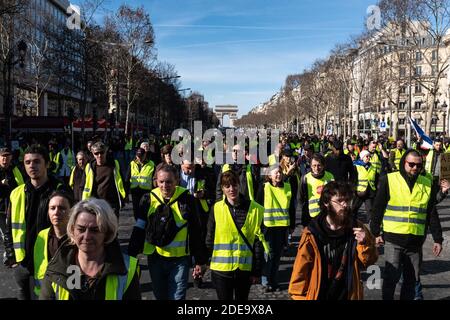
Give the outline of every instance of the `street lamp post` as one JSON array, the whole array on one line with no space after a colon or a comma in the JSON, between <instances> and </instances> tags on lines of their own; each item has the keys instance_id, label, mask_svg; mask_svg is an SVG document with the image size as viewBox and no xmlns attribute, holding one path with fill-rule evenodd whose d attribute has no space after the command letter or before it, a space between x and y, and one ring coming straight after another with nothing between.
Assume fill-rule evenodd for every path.
<instances>
[{"instance_id":1,"label":"street lamp post","mask_svg":"<svg viewBox=\"0 0 450 320\"><path fill-rule=\"evenodd\" d=\"M24 68L24 62L27 49L27 45L25 41L21 40L18 44L18 59L14 61L14 58L12 50L10 50L7 59L6 67L7 72L6 76L6 80L3 86L4 88L4 112L6 125L5 140L5 144L9 147L11 143L12 127L11 121L12 123L13 103L14 99L13 76L13 67L18 64L22 68Z\"/></svg>"}]
</instances>

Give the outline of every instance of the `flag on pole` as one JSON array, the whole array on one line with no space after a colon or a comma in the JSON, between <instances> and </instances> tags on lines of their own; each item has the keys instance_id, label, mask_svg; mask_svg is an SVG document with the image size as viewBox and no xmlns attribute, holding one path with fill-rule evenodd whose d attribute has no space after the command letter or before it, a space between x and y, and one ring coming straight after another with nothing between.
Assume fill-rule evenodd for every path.
<instances>
[{"instance_id":1,"label":"flag on pole","mask_svg":"<svg viewBox=\"0 0 450 320\"><path fill-rule=\"evenodd\" d=\"M427 136L423 130L417 123L414 119L410 118L409 118L412 128L414 128L415 131L418 137L422 139L423 142L421 146L424 149L432 149L433 147L433 140L429 137Z\"/></svg>"}]
</instances>

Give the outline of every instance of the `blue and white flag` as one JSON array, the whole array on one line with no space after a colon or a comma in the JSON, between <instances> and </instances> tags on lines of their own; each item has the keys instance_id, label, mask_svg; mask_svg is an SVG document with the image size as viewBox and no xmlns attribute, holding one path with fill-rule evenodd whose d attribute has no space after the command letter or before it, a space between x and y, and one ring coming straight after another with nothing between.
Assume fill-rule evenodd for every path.
<instances>
[{"instance_id":1,"label":"blue and white flag","mask_svg":"<svg viewBox=\"0 0 450 320\"><path fill-rule=\"evenodd\" d=\"M422 129L413 118L409 118L411 123L412 129L413 127L418 137L421 138L423 142L422 143L421 148L426 149L432 149L433 147L433 140L425 134L425 133Z\"/></svg>"}]
</instances>

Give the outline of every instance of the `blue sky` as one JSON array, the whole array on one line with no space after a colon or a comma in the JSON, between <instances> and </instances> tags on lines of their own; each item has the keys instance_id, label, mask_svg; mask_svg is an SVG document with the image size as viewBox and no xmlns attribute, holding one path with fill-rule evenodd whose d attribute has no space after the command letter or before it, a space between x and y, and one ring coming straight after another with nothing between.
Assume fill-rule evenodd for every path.
<instances>
[{"instance_id":1,"label":"blue sky","mask_svg":"<svg viewBox=\"0 0 450 320\"><path fill-rule=\"evenodd\" d=\"M357 34L363 30L368 5L376 4L376 0L224 0L133 0L126 2L134 6L143 5L149 14L155 31L158 59L173 64L180 75L183 88L190 88L203 94L212 107L223 104L239 105L239 116L244 115L257 105L266 101L279 90L288 74L297 73L310 66L315 59L326 57L335 44L348 40L351 35ZM107 9L114 10L120 5L121 1L107 0Z\"/></svg>"}]
</instances>

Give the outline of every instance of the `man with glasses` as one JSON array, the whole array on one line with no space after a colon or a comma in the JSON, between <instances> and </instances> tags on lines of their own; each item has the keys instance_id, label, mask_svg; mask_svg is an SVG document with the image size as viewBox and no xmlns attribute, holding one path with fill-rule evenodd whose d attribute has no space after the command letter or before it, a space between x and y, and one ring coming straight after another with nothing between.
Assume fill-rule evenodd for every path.
<instances>
[{"instance_id":1,"label":"man with glasses","mask_svg":"<svg viewBox=\"0 0 450 320\"><path fill-rule=\"evenodd\" d=\"M352 213L352 201L354 194L351 185L347 183L331 181L323 187L320 198L319 205L320 214L314 219L303 230L292 272L288 291L293 300L363 300L363 288L360 272L377 261L378 256L374 238L362 222L356 220Z\"/></svg>"},{"instance_id":2,"label":"man with glasses","mask_svg":"<svg viewBox=\"0 0 450 320\"><path fill-rule=\"evenodd\" d=\"M87 164L85 170L85 175L84 188L82 196L83 200L93 197L105 200L111 205L117 217L119 217L119 212L125 199L126 195L120 170L119 162L107 156L107 146L102 142L98 142L93 145L91 149L94 156L94 160Z\"/></svg>"},{"instance_id":3,"label":"man with glasses","mask_svg":"<svg viewBox=\"0 0 450 320\"><path fill-rule=\"evenodd\" d=\"M371 225L371 230L375 237L378 245L385 245L385 256L386 264L384 269L382 295L383 300L393 300L396 286L403 272L403 280L400 297L401 300L412 300L415 296L415 286L419 279L420 265L422 253L422 247L427 235L427 229L429 225L434 242L432 250L435 256L439 256L442 250L442 231L438 215L434 208L436 203L439 186L421 173L423 166L422 156L416 151L410 149L401 158L399 167L400 171L391 173L380 178L378 193L375 199ZM442 184L441 191L445 193L448 189L448 184Z\"/></svg>"}]
</instances>

